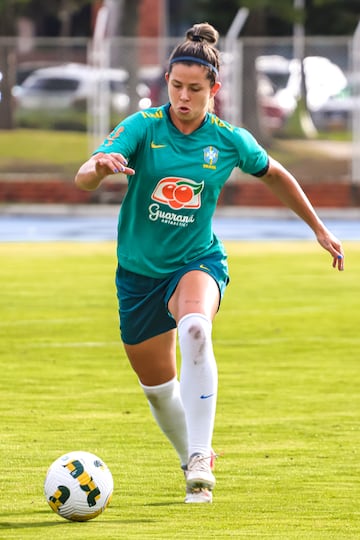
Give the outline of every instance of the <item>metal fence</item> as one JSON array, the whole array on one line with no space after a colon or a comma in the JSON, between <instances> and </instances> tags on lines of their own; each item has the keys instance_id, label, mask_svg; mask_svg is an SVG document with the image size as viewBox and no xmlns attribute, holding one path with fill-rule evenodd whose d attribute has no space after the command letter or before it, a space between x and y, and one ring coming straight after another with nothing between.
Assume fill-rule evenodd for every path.
<instances>
[{"instance_id":1,"label":"metal fence","mask_svg":"<svg viewBox=\"0 0 360 540\"><path fill-rule=\"evenodd\" d=\"M164 77L169 54L180 38L121 38L90 40L75 38L68 39L43 38L20 41L16 39L0 38L0 72L4 74L0 82L0 116L5 114L6 88L11 86L11 105L15 126L86 130L89 134L89 146L93 148L123 116L148 105L158 105L167 99ZM235 40L231 45L222 39L219 45L222 55L221 76L223 83L216 105L219 115L237 125L245 125L257 136L295 136L291 128L291 119L299 108L304 88L301 76L305 71L306 99L310 114L301 126L305 129L351 133L356 147L354 154L359 155L360 125L359 119L360 37L359 29L354 37L306 37L304 72L293 58L294 46L292 38L244 38ZM360 166L354 155L353 177L360 181ZM91 71L82 69L82 65L92 66Z\"/></svg>"},{"instance_id":2,"label":"metal fence","mask_svg":"<svg viewBox=\"0 0 360 540\"><path fill-rule=\"evenodd\" d=\"M352 164L352 180L355 182L360 183L360 23L359 21L354 37L352 45L352 72L354 79L354 86L355 90L354 95L355 105L353 109L352 122L352 137L353 141Z\"/></svg>"}]
</instances>

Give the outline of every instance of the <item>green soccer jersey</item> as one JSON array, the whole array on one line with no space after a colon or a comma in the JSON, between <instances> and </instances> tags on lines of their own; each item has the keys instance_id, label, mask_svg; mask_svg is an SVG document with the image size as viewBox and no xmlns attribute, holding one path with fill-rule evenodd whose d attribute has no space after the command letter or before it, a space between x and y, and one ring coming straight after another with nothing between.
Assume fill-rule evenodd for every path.
<instances>
[{"instance_id":1,"label":"green soccer jersey","mask_svg":"<svg viewBox=\"0 0 360 540\"><path fill-rule=\"evenodd\" d=\"M150 277L161 278L169 275L191 261L218 250L224 252L223 245L212 231L212 219L220 192L235 166L247 173L259 176L265 173L268 165L268 155L247 130L235 127L219 119L216 115L208 113L202 125L190 135L184 135L174 125L169 117L169 104L158 108L149 109L130 116L118 125L100 147L95 152L120 153L127 158L129 167L135 169L135 175L128 177L128 189L123 201L119 215L117 252L119 264L127 270Z\"/></svg>"}]
</instances>

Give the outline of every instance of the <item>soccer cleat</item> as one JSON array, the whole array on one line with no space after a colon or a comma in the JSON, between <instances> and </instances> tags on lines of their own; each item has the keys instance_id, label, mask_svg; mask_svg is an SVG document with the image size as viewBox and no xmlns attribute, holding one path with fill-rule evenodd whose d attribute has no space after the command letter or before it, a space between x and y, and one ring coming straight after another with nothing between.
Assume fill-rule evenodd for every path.
<instances>
[{"instance_id":1,"label":"soccer cleat","mask_svg":"<svg viewBox=\"0 0 360 540\"><path fill-rule=\"evenodd\" d=\"M205 488L198 488L194 489L186 487L186 492L185 503L212 503L212 493L209 489Z\"/></svg>"},{"instance_id":2,"label":"soccer cleat","mask_svg":"<svg viewBox=\"0 0 360 540\"><path fill-rule=\"evenodd\" d=\"M191 490L202 489L206 489L210 491L214 488L216 482L212 470L214 467L214 455L213 452L208 457L197 453L192 455L187 465L187 468L185 472L186 482L187 488Z\"/></svg>"},{"instance_id":3,"label":"soccer cleat","mask_svg":"<svg viewBox=\"0 0 360 540\"><path fill-rule=\"evenodd\" d=\"M186 492L185 503L212 503L212 493L210 488L204 487L189 487L187 483ZM195 454L198 458L197 462L202 461L209 464L206 468L207 474L210 467L210 473L214 470L215 466L215 459L218 457L212 449L210 456L202 456L199 454ZM186 465L181 467L184 472L186 483L187 481L189 466L190 465ZM194 462L193 458L196 456L191 456L189 463ZM213 475L213 482L215 482Z\"/></svg>"}]
</instances>

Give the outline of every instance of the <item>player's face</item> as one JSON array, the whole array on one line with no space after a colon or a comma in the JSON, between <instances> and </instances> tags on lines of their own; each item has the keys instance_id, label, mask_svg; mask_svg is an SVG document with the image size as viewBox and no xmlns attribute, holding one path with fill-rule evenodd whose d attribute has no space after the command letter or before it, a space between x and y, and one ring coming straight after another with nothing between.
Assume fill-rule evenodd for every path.
<instances>
[{"instance_id":1,"label":"player's face","mask_svg":"<svg viewBox=\"0 0 360 540\"><path fill-rule=\"evenodd\" d=\"M202 122L208 109L210 99L215 96L221 85L221 83L217 81L213 87L207 77L208 72L206 67L196 64L188 65L180 63L175 63L172 67L171 72L166 74L166 79L168 83L168 92L171 105L170 111L171 119L177 128L185 133L189 133L197 129Z\"/></svg>"}]
</instances>

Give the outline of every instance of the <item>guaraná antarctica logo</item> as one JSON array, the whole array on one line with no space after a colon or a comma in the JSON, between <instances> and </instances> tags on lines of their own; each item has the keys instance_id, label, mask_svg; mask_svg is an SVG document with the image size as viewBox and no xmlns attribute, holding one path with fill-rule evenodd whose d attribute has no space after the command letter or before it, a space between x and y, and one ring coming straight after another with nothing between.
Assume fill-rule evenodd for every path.
<instances>
[{"instance_id":1,"label":"guaran\u00e1 antarctica logo","mask_svg":"<svg viewBox=\"0 0 360 540\"><path fill-rule=\"evenodd\" d=\"M204 182L197 183L190 179L174 177L167 177L159 181L152 195L152 199L167 205L172 209L191 208L200 208L201 204L201 197L200 195L204 187Z\"/></svg>"}]
</instances>

